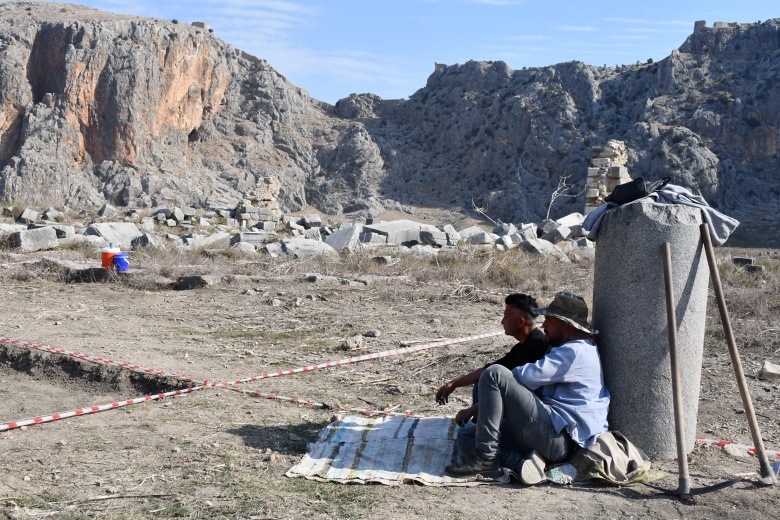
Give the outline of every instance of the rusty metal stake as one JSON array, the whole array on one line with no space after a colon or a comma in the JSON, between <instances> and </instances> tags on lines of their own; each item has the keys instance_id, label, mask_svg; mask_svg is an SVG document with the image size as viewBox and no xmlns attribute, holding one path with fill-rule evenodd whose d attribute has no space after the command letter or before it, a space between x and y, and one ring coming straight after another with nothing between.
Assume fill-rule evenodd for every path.
<instances>
[{"instance_id":1,"label":"rusty metal stake","mask_svg":"<svg viewBox=\"0 0 780 520\"><path fill-rule=\"evenodd\" d=\"M760 482L766 485L773 485L777 483L777 478L768 460L760 430L740 359L724 297L718 269L714 255L714 251L709 231L708 225L705 223L700 225L700 230L709 266L710 273L724 331L726 338L733 367L746 416L760 465Z\"/></svg>"}]
</instances>

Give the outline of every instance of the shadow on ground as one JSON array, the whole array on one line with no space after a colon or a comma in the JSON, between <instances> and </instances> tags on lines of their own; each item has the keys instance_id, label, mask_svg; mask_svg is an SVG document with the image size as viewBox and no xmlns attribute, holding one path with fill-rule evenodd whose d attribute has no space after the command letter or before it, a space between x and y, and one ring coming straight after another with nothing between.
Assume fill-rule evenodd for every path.
<instances>
[{"instance_id":1,"label":"shadow on ground","mask_svg":"<svg viewBox=\"0 0 780 520\"><path fill-rule=\"evenodd\" d=\"M244 425L238 428L230 429L228 433L242 437L245 445L259 450L268 449L287 455L302 455L306 453L307 445L316 441L317 435L330 421L310 422L284 426Z\"/></svg>"}]
</instances>

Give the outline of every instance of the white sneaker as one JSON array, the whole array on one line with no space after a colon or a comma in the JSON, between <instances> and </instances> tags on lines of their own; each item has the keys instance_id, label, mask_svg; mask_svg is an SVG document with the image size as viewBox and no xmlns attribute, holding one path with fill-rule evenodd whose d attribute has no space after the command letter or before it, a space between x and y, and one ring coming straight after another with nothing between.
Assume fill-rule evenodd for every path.
<instances>
[{"instance_id":1,"label":"white sneaker","mask_svg":"<svg viewBox=\"0 0 780 520\"><path fill-rule=\"evenodd\" d=\"M527 458L523 462L520 469L520 479L523 484L528 485L535 485L547 480L545 473L546 465L544 459L534 450L532 450Z\"/></svg>"}]
</instances>

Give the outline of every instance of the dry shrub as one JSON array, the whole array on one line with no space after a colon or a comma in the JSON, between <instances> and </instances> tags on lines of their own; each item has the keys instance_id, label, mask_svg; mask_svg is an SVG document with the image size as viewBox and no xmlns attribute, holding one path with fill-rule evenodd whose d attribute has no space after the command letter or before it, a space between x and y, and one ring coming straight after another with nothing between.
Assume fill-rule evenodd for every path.
<instances>
[{"instance_id":1,"label":"dry shrub","mask_svg":"<svg viewBox=\"0 0 780 520\"><path fill-rule=\"evenodd\" d=\"M100 251L96 250L94 246L86 242L73 242L58 246L57 250L66 253L63 255L56 255L60 257L66 257L70 259L100 259Z\"/></svg>"},{"instance_id":2,"label":"dry shrub","mask_svg":"<svg viewBox=\"0 0 780 520\"><path fill-rule=\"evenodd\" d=\"M214 262L211 262L198 251L183 250L175 248L144 248L146 249L130 252L130 266L149 270L167 278L176 279L182 276L197 274L213 274Z\"/></svg>"},{"instance_id":3,"label":"dry shrub","mask_svg":"<svg viewBox=\"0 0 780 520\"><path fill-rule=\"evenodd\" d=\"M362 251L342 255L337 259L319 258L297 266L296 272L319 272L332 275L354 275L404 276L416 281L447 284L453 286L447 293L476 296L473 289L492 290L509 293L514 292L526 292L545 302L552 298L555 292L564 290L580 294L590 301L592 290L592 261L584 260L580 263L569 263L534 255L518 250L507 252L486 252L477 248L463 248L454 253L443 254L433 259L422 259L409 255L404 255L388 265L378 263L374 258L384 253L380 250Z\"/></svg>"},{"instance_id":4,"label":"dry shrub","mask_svg":"<svg viewBox=\"0 0 780 520\"><path fill-rule=\"evenodd\" d=\"M11 238L11 234L0 235L0 254L5 255L13 251L14 247Z\"/></svg>"},{"instance_id":5,"label":"dry shrub","mask_svg":"<svg viewBox=\"0 0 780 520\"><path fill-rule=\"evenodd\" d=\"M730 316L737 319L744 318L766 321L772 323L777 323L780 319L780 258L759 258L756 263L764 267L764 273L750 273L742 266L734 265L729 254L719 251L716 257L725 299ZM711 308L717 308L714 298L714 292L711 291Z\"/></svg>"}]
</instances>

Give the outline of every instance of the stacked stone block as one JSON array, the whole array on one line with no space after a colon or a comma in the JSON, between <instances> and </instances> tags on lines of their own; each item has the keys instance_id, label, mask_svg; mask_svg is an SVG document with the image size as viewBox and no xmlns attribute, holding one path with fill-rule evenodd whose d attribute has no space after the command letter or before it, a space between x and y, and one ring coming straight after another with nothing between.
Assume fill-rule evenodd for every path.
<instances>
[{"instance_id":1,"label":"stacked stone block","mask_svg":"<svg viewBox=\"0 0 780 520\"><path fill-rule=\"evenodd\" d=\"M625 166L628 160L627 148L622 141L610 140L605 145L594 147L591 154L590 165L588 169L585 208L585 215L589 214L594 209L604 203L604 198L612 192L615 187L631 180L628 170Z\"/></svg>"},{"instance_id":2,"label":"stacked stone block","mask_svg":"<svg viewBox=\"0 0 780 520\"><path fill-rule=\"evenodd\" d=\"M236 209L236 219L241 223L242 227L247 228L259 227L265 230L272 230L276 228L282 217L282 212L277 199L280 189L280 183L275 177L263 177L258 182L255 193L250 194L246 194L244 199L239 204Z\"/></svg>"}]
</instances>

